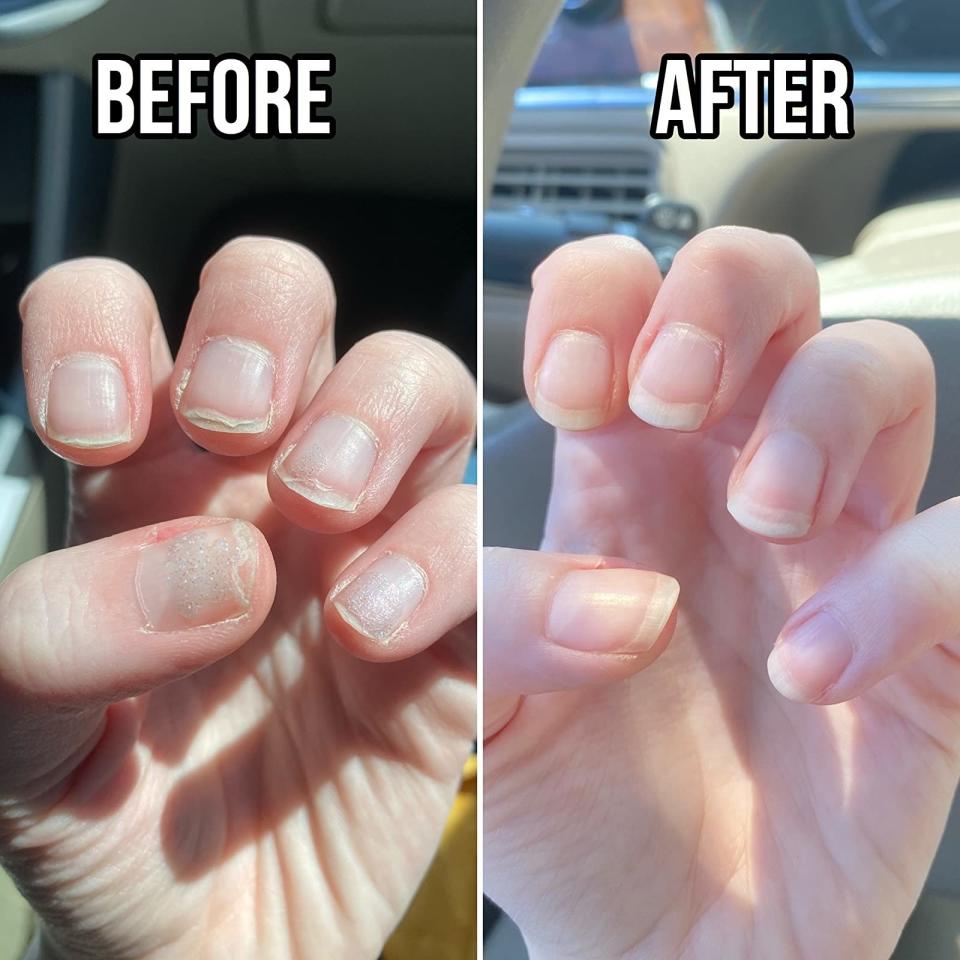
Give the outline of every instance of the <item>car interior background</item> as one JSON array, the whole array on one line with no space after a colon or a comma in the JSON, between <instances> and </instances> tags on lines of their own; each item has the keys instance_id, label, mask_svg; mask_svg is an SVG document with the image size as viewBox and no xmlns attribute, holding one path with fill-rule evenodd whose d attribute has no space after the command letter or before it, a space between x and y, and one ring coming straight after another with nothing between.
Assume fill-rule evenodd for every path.
<instances>
[{"instance_id":1,"label":"car interior background","mask_svg":"<svg viewBox=\"0 0 960 960\"><path fill-rule=\"evenodd\" d=\"M952 385L960 370L960 8L950 0L891 2L816 0L803 4L782 0L537 0L526 4L487 0L484 18L484 158L487 193L484 232L484 543L529 549L539 546L550 485L553 430L536 417L523 395L521 366L530 269L557 245L587 234L617 232L640 238L667 271L676 249L696 230L720 224L746 225L789 234L801 242L819 264L825 322L873 316L903 322L921 334L935 358L938 376L938 426L934 456L921 508L956 494L960 409ZM662 53L820 51L843 53L855 66L856 138L842 141L741 140L734 115L725 117L718 140L653 140L648 133L657 70ZM960 813L955 807L923 895L895 956L928 960L960 957ZM519 933L492 903L485 904L485 956L490 960L518 960L526 955Z\"/></svg>"},{"instance_id":2,"label":"car interior background","mask_svg":"<svg viewBox=\"0 0 960 960\"><path fill-rule=\"evenodd\" d=\"M321 256L335 279L338 299L337 354L374 330L400 326L435 337L450 346L472 370L476 368L476 4L471 0L398 5L382 0L225 0L146 2L142 0L0 0L0 365L0 578L23 561L62 544L65 498L63 463L48 453L29 431L19 357L18 297L29 280L56 261L86 254L124 259L144 275L156 295L171 347L177 349L203 262L227 239L242 233L276 235L303 242ZM202 124L198 137L187 140L97 140L91 134L90 60L95 53L175 52L298 53L306 50L336 53L332 114L340 117L335 140L219 139ZM28 936L30 918L0 871L0 958L20 957ZM475 892L473 800L461 810L470 838L456 848L465 883L445 885L465 902L443 905L473 927Z\"/></svg>"}]
</instances>

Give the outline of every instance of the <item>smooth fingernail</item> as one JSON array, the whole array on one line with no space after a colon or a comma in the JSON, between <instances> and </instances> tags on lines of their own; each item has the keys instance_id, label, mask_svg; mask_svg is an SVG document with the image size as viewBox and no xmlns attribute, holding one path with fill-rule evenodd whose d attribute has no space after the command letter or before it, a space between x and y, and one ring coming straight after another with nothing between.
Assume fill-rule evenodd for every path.
<instances>
[{"instance_id":1,"label":"smooth fingernail","mask_svg":"<svg viewBox=\"0 0 960 960\"><path fill-rule=\"evenodd\" d=\"M129 441L131 437L130 405L125 378L118 364L108 357L95 354L77 354L58 363L51 372L44 415L44 426L48 436L57 441L79 447L94 448L111 446Z\"/></svg>"},{"instance_id":2,"label":"smooth fingernail","mask_svg":"<svg viewBox=\"0 0 960 960\"><path fill-rule=\"evenodd\" d=\"M815 702L823 698L841 678L854 657L854 646L844 626L826 610L821 610L795 627L786 629L779 639L768 659L768 674L775 688L786 698L800 702Z\"/></svg>"},{"instance_id":3,"label":"smooth fingernail","mask_svg":"<svg viewBox=\"0 0 960 960\"><path fill-rule=\"evenodd\" d=\"M634 415L652 426L681 431L693 431L701 426L713 402L721 373L722 351L720 343L692 325L672 322L660 330L643 360L630 392L629 405Z\"/></svg>"},{"instance_id":4,"label":"smooth fingernail","mask_svg":"<svg viewBox=\"0 0 960 960\"><path fill-rule=\"evenodd\" d=\"M174 631L236 619L248 612L258 564L257 542L243 522L226 522L201 528L143 547L140 551L136 575L136 590L148 629L160 632Z\"/></svg>"},{"instance_id":5,"label":"smooth fingernail","mask_svg":"<svg viewBox=\"0 0 960 960\"><path fill-rule=\"evenodd\" d=\"M380 557L337 594L333 602L343 618L360 633L375 641L385 644L406 624L424 599L427 589L427 576L420 566L400 554L390 553Z\"/></svg>"},{"instance_id":6,"label":"smooth fingernail","mask_svg":"<svg viewBox=\"0 0 960 960\"><path fill-rule=\"evenodd\" d=\"M546 633L549 640L561 646L580 651L625 654L644 653L655 645L675 609L679 594L679 584L675 579L658 573L635 570L583 570L566 573L553 595L547 618Z\"/></svg>"},{"instance_id":7,"label":"smooth fingernail","mask_svg":"<svg viewBox=\"0 0 960 960\"><path fill-rule=\"evenodd\" d=\"M308 428L296 445L284 453L275 466L275 473L288 488L318 505L342 511L353 511L357 506L368 482L378 455L377 441L371 430L356 418L338 414L329 414L320 418Z\"/></svg>"},{"instance_id":8,"label":"smooth fingernail","mask_svg":"<svg viewBox=\"0 0 960 960\"><path fill-rule=\"evenodd\" d=\"M274 385L275 363L273 354L256 342L232 337L217 337L203 344L180 389L178 407L185 418L203 429L218 432L253 434L264 432L270 425Z\"/></svg>"},{"instance_id":9,"label":"smooth fingernail","mask_svg":"<svg viewBox=\"0 0 960 960\"><path fill-rule=\"evenodd\" d=\"M741 526L764 537L787 539L802 537L810 530L826 472L825 458L818 447L801 434L793 431L778 431L769 435L762 441L736 485L728 501L728 510Z\"/></svg>"},{"instance_id":10,"label":"smooth fingernail","mask_svg":"<svg viewBox=\"0 0 960 960\"><path fill-rule=\"evenodd\" d=\"M583 430L598 426L603 422L608 408L613 374L613 361L610 349L605 340L595 333L587 331L567 330L556 334L548 345L536 379L535 406L541 417L549 423L562 429Z\"/></svg>"}]
</instances>

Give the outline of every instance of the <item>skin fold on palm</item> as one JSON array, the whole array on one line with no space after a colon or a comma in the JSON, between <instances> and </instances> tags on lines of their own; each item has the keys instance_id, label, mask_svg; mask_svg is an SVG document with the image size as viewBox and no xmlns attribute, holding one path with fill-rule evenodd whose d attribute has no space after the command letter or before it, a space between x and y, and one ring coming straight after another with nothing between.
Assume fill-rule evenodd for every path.
<instances>
[{"instance_id":1,"label":"skin fold on palm","mask_svg":"<svg viewBox=\"0 0 960 960\"><path fill-rule=\"evenodd\" d=\"M802 538L767 538L743 527L727 509L742 452L775 416L765 411L795 352L773 343L736 396L701 429L686 434L649 425L629 413L611 412L608 424L557 434L551 495L541 554L494 553L487 567L487 610L506 601L493 573L503 565L517 578L547 558L588 555L587 569L627 565L672 576L681 589L674 620L650 654L639 658L614 651L566 663L551 689L542 684L504 710L501 697L488 701L485 786L486 890L520 924L532 958L889 957L919 893L939 840L957 782L960 700L954 626L916 621L915 649L858 696L825 696L825 703L792 703L772 685L767 665L773 643L796 612L838 578L892 552L888 537L908 528L929 456L929 433L922 422L907 435L909 479L898 478L898 500L882 519L866 508L877 485L869 457L836 517ZM490 634L504 624L487 612L486 696L523 693L526 675L511 686ZM722 275L715 246L708 269L694 251L658 294L658 305L690 282L691 274ZM610 300L627 295L607 275L607 294L584 289L586 309L611 311ZM872 586L891 595L898 587L910 606L914 575L905 556L897 566L899 581ZM954 506L946 503L909 542L928 543L930 530L949 526ZM649 325L665 314L687 320L671 300L650 312ZM792 407L813 408L809 394L790 397ZM545 656L539 638L530 657ZM704 310L708 323L724 309Z\"/></svg>"},{"instance_id":2,"label":"skin fold on palm","mask_svg":"<svg viewBox=\"0 0 960 960\"><path fill-rule=\"evenodd\" d=\"M195 672L118 703L76 705L62 724L39 708L20 722L42 751L52 737L72 746L41 795L5 800L0 832L4 861L44 920L48 934L43 955L118 957L290 956L375 957L402 915L433 854L475 733L474 623L461 614L417 654L386 659L346 647L330 634L323 604L348 567L384 538L416 501L463 524L473 509L469 490L448 486L469 450L470 424L463 425L455 450L444 453L450 466L422 485L425 500L402 490L378 514L353 529L321 534L290 520L272 501L267 482L276 446L243 456L219 456L196 445L175 421L167 377L155 385L151 428L140 450L113 465L71 467L70 544L90 543L125 531L188 516L228 517L249 522L263 534L276 567L276 593L261 626L231 653ZM467 559L472 548L469 524L457 549ZM399 355L396 375L403 378L404 356Z\"/></svg>"}]
</instances>

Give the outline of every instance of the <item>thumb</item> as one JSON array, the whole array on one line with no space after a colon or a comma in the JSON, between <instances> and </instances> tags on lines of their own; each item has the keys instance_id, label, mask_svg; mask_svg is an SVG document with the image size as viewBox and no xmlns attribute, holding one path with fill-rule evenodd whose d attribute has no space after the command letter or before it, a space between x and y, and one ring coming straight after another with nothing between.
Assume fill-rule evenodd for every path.
<instances>
[{"instance_id":1,"label":"thumb","mask_svg":"<svg viewBox=\"0 0 960 960\"><path fill-rule=\"evenodd\" d=\"M205 667L235 650L260 627L272 603L277 578L270 550L259 531L246 522L208 518L187 518L128 532L40 557L20 567L0 585L0 796L24 798L45 791L70 773L92 746L107 705L144 692Z\"/></svg>"},{"instance_id":2,"label":"thumb","mask_svg":"<svg viewBox=\"0 0 960 960\"><path fill-rule=\"evenodd\" d=\"M613 682L638 672L654 661L665 648L675 626L679 584L669 576L636 568L624 560L592 556L563 555L487 547L484 554L484 737L490 739L509 723L524 696Z\"/></svg>"}]
</instances>

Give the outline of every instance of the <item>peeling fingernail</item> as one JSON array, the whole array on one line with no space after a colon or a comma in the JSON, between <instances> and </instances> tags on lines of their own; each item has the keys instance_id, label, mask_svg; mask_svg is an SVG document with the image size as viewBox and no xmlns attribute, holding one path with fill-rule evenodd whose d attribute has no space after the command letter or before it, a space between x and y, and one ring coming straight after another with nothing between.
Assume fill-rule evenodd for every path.
<instances>
[{"instance_id":1,"label":"peeling fingernail","mask_svg":"<svg viewBox=\"0 0 960 960\"><path fill-rule=\"evenodd\" d=\"M258 563L258 544L245 523L237 521L221 523L197 529L141 548L136 571L136 589L148 630L167 632L236 619L248 611Z\"/></svg>"},{"instance_id":2,"label":"peeling fingernail","mask_svg":"<svg viewBox=\"0 0 960 960\"><path fill-rule=\"evenodd\" d=\"M186 419L205 430L230 433L255 434L264 432L270 426L276 361L270 351L253 341L225 336L211 339L204 343L179 390L177 407Z\"/></svg>"},{"instance_id":3,"label":"peeling fingernail","mask_svg":"<svg viewBox=\"0 0 960 960\"><path fill-rule=\"evenodd\" d=\"M563 647L588 652L635 654L646 652L656 644L675 609L679 594L679 583L671 577L653 572L628 569L614 570L595 569L572 571L564 576L555 592L549 609L546 628L547 639Z\"/></svg>"},{"instance_id":4,"label":"peeling fingernail","mask_svg":"<svg viewBox=\"0 0 960 960\"><path fill-rule=\"evenodd\" d=\"M782 430L770 434L761 442L728 500L728 510L742 527L762 536L777 539L794 539L804 536L810 530L826 472L826 461L819 448L803 435L794 431Z\"/></svg>"},{"instance_id":5,"label":"peeling fingernail","mask_svg":"<svg viewBox=\"0 0 960 960\"><path fill-rule=\"evenodd\" d=\"M77 447L92 448L106 447L128 442L131 437L131 416L126 381L119 365L109 357L96 354L78 354L59 361L51 372L46 403L42 418L47 435L54 440Z\"/></svg>"},{"instance_id":6,"label":"peeling fingernail","mask_svg":"<svg viewBox=\"0 0 960 960\"><path fill-rule=\"evenodd\" d=\"M334 597L334 604L343 618L361 634L384 645L409 621L425 597L427 589L427 575L420 566L402 555L390 552L377 559Z\"/></svg>"},{"instance_id":7,"label":"peeling fingernail","mask_svg":"<svg viewBox=\"0 0 960 960\"><path fill-rule=\"evenodd\" d=\"M378 455L378 448L375 436L367 426L353 417L337 414L329 414L321 417L309 427L297 443L278 460L274 469L279 479L294 492L321 506L343 511L351 511L356 509L368 482Z\"/></svg>"},{"instance_id":8,"label":"peeling fingernail","mask_svg":"<svg viewBox=\"0 0 960 960\"><path fill-rule=\"evenodd\" d=\"M672 323L666 325L659 331L642 362L638 373L632 385L629 400L630 409L638 418L655 427L680 431L695 431L703 424L715 397L721 373L722 350L720 342L690 324Z\"/></svg>"},{"instance_id":9,"label":"peeling fingernail","mask_svg":"<svg viewBox=\"0 0 960 960\"><path fill-rule=\"evenodd\" d=\"M821 610L795 627L785 630L768 658L768 674L775 688L786 698L800 702L817 702L840 680L855 655L853 644L845 628L829 611Z\"/></svg>"},{"instance_id":10,"label":"peeling fingernail","mask_svg":"<svg viewBox=\"0 0 960 960\"><path fill-rule=\"evenodd\" d=\"M536 379L535 408L544 420L556 427L573 430L589 429L603 423L609 403L613 372L612 353L603 338L590 331L566 330L555 335L548 345Z\"/></svg>"}]
</instances>

